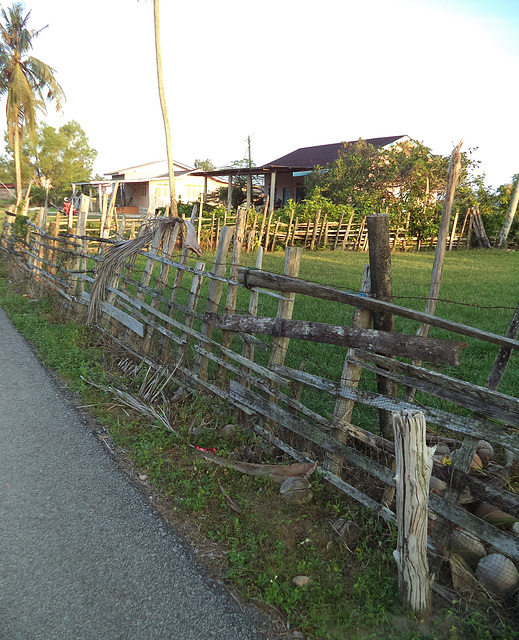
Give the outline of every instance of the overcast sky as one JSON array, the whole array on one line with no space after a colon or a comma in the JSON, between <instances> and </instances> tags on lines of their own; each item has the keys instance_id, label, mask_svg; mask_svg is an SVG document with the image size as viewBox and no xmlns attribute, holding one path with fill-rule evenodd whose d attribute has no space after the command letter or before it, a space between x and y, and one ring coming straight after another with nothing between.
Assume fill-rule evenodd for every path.
<instances>
[{"instance_id":1,"label":"overcast sky","mask_svg":"<svg viewBox=\"0 0 519 640\"><path fill-rule=\"evenodd\" d=\"M217 167L245 158L250 135L253 161L259 166L300 147L381 136L407 135L431 147L433 152L448 155L461 139L464 151L477 147L473 157L481 161L489 185L497 187L519 172L518 143L519 0L265 0L258 2L231 0L185 2L161 0L161 29L164 72L175 159L191 166L196 158L211 159ZM99 154L94 171L102 173L167 157L156 80L152 0L94 0L76 4L66 0L27 0L25 9L32 9L30 27L50 26L36 39L33 54L53 67L68 99L62 116L56 116L51 108L44 120L55 127L76 119Z\"/></svg>"}]
</instances>

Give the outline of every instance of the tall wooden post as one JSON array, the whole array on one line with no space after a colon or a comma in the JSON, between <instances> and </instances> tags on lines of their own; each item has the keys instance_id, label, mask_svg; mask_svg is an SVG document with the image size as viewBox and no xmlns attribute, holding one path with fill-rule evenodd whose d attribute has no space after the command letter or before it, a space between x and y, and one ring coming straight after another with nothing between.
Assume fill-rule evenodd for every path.
<instances>
[{"instance_id":1,"label":"tall wooden post","mask_svg":"<svg viewBox=\"0 0 519 640\"><path fill-rule=\"evenodd\" d=\"M223 226L220 231L220 235L213 268L212 273L219 277L224 277L226 270L226 258L234 232L234 228ZM220 280L211 279L207 295L206 313L217 311L223 291L223 282ZM199 376L201 380L207 380L208 368L208 357L204 355L198 354L195 366L195 373ZM204 323L201 328L201 332L204 338L211 338L213 327L209 323ZM211 348L209 344L204 344L204 348L208 350Z\"/></svg>"},{"instance_id":2,"label":"tall wooden post","mask_svg":"<svg viewBox=\"0 0 519 640\"><path fill-rule=\"evenodd\" d=\"M227 203L227 207L226 209L227 213L231 211L232 207L232 202L233 180L233 176L229 174L228 179L228 186ZM224 224L225 226L225 222L224 220Z\"/></svg>"},{"instance_id":3,"label":"tall wooden post","mask_svg":"<svg viewBox=\"0 0 519 640\"><path fill-rule=\"evenodd\" d=\"M241 256L244 242L245 230L248 212L249 211L240 206L237 211L237 217L234 235L234 239L229 278L232 282L237 280L237 274L241 261ZM237 285L228 283L227 294L225 310L225 314L233 314L236 308L237 292ZM233 333L229 331L224 331L222 335L221 343L224 348L229 348L232 341ZM220 366L217 376L217 382L218 386L224 386L226 371L225 366ZM228 361L228 357L224 354L222 354L223 361Z\"/></svg>"},{"instance_id":4,"label":"tall wooden post","mask_svg":"<svg viewBox=\"0 0 519 640\"><path fill-rule=\"evenodd\" d=\"M463 142L460 142L451 155L447 180L446 191L443 206L439 230L428 300L424 312L434 316L436 308L441 284L445 254L446 250L446 244L455 192L461 171L461 154L460 149ZM422 323L417 332L418 336L428 337L430 330L430 325ZM406 398L409 402L414 400L415 390L409 387L406 391ZM422 361L414 361L413 364L420 365Z\"/></svg>"},{"instance_id":5,"label":"tall wooden post","mask_svg":"<svg viewBox=\"0 0 519 640\"><path fill-rule=\"evenodd\" d=\"M284 275L291 277L297 278L299 274L300 263L302 254L302 247L286 247L285 254L285 260ZM279 365L283 365L290 339L285 337L273 337L272 342L271 351L269 359L269 366L274 364ZM283 293L284 300L280 300L278 307L277 318L291 319L295 300L295 293Z\"/></svg>"},{"instance_id":6,"label":"tall wooden post","mask_svg":"<svg viewBox=\"0 0 519 640\"><path fill-rule=\"evenodd\" d=\"M348 438L348 429L347 425L351 422L351 418L354 406L354 401L346 398L338 398L335 407L333 421L334 427L332 430L331 435L339 441L345 443ZM353 363L349 360L355 355L355 348L348 349L346 359L344 363L341 379L342 384L354 387L358 387L362 371L362 366ZM367 329L371 328L372 320L372 314L371 310L357 306L353 314L352 323L352 327L356 329ZM342 456L335 454L326 451L325 458L324 468L338 476L340 475L343 463ZM364 267L364 272L361 290L363 293L369 295L371 290L370 273L369 265Z\"/></svg>"},{"instance_id":7,"label":"tall wooden post","mask_svg":"<svg viewBox=\"0 0 519 640\"><path fill-rule=\"evenodd\" d=\"M386 302L392 302L392 285L391 254L389 230L389 217L386 213L367 216L367 225L369 241L369 252L371 279L371 293L373 297ZM373 326L375 330L394 331L394 319L392 314L384 312L374 312L373 317ZM380 409L379 414L380 431L385 438L391 439L393 431L391 413ZM387 378L380 376L376 379L379 393L392 396L396 396L396 384Z\"/></svg>"},{"instance_id":8,"label":"tall wooden post","mask_svg":"<svg viewBox=\"0 0 519 640\"><path fill-rule=\"evenodd\" d=\"M432 580L429 571L427 556L427 538L429 482L432 470L434 448L426 447L426 423L423 413L404 411L394 415L394 428L396 471L395 479L396 485L396 507L398 527L398 543L394 555L398 569L399 590L405 605L417 614L424 615L429 613L431 604Z\"/></svg>"},{"instance_id":9,"label":"tall wooden post","mask_svg":"<svg viewBox=\"0 0 519 640\"><path fill-rule=\"evenodd\" d=\"M271 175L270 189L269 200L269 212L273 212L275 204L275 199L276 181L277 173L273 172Z\"/></svg>"}]
</instances>

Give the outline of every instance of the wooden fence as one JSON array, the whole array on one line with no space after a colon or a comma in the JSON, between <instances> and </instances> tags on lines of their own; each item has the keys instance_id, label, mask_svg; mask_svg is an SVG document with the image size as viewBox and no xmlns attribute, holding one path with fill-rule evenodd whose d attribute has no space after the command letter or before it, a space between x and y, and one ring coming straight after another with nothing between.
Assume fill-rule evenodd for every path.
<instances>
[{"instance_id":1,"label":"wooden fence","mask_svg":"<svg viewBox=\"0 0 519 640\"><path fill-rule=\"evenodd\" d=\"M342 214L339 220L332 221L318 211L314 219L305 222L293 217L287 223L277 211L268 212L264 209L253 209L247 210L244 251L251 252L261 246L266 252L291 246L301 246L308 250L328 249L333 250L368 251L368 233L365 216L361 220L353 214ZM133 238L146 216L120 214L116 207L105 206L105 210L100 213L88 212L88 196L82 196L85 229L91 235L100 235L105 238L116 237ZM475 247L489 248L491 244L485 232L481 217L476 208L470 208L462 219L455 215L447 241L447 250ZM205 214L202 209L202 216L194 219L200 245L207 250L215 250L218 244L221 228L236 225L237 214L225 211L223 215ZM390 249L403 251L433 249L437 243L437 235L428 235L422 238L410 233L406 225L401 226L400 221L390 231ZM48 221L63 234L78 233L79 218L58 213L50 214Z\"/></svg>"},{"instance_id":2,"label":"wooden fence","mask_svg":"<svg viewBox=\"0 0 519 640\"><path fill-rule=\"evenodd\" d=\"M512 529L519 516L519 496L506 486L512 460L519 454L519 399L495 391L512 352L518 349L519 306L505 337L370 297L368 272L361 292L343 291L298 279L302 248L287 246L284 274L262 272L263 245L259 247L255 268L241 266L241 256L246 247L246 215L238 215L236 227L222 226L213 263L188 259L186 251L175 252L175 234L156 238L110 277L96 324L137 357L190 389L208 392L236 406L252 430L298 461L316 461L324 479L389 522L394 522L395 445L388 433L374 433L367 427L372 416L357 424L361 406L380 413L421 410L428 424L428 444L438 444L442 455L435 455L429 497L429 544L436 576L445 560L452 571L451 583L435 582L435 588L448 597L456 589L469 596L479 589L474 573L474 538L483 554L499 552L519 564L519 541ZM72 237L59 236L52 225L27 223L24 233L15 232L14 217L7 216L0 247L11 265L59 294L71 308L81 311L88 305L100 264L114 240L80 233ZM466 340L494 344L499 351L487 388L442 373L441 366L455 366L469 349ZM371 329L373 315L385 313L446 330L453 339L442 340ZM323 318L328 317L327 304L353 307L352 327L292 319L295 304L303 308L307 296L321 300ZM342 374L331 378L325 366L333 344L345 348ZM311 364L300 349L303 340L322 343L323 354ZM396 392L382 394L373 382L377 378L391 381ZM410 388L418 390L419 400L399 392ZM434 367L416 364L417 360L434 363ZM500 453L492 460L491 448Z\"/></svg>"}]
</instances>

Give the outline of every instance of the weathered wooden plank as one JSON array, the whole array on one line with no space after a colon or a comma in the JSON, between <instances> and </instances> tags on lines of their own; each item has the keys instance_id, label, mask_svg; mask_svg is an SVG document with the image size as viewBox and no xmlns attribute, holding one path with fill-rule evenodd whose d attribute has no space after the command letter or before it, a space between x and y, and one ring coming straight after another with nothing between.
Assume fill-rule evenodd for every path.
<instances>
[{"instance_id":1,"label":"weathered wooden plank","mask_svg":"<svg viewBox=\"0 0 519 640\"><path fill-rule=\"evenodd\" d=\"M471 437L489 440L498 443L515 452L519 453L519 444L517 436L495 425L470 418L455 415L439 409L414 404L395 398L342 385L340 383L283 366L273 366L273 371L286 377L301 381L304 383L327 392L332 395L351 399L363 404L392 411L411 410L419 409L424 412L427 422Z\"/></svg>"},{"instance_id":2,"label":"weathered wooden plank","mask_svg":"<svg viewBox=\"0 0 519 640\"><path fill-rule=\"evenodd\" d=\"M120 309L102 300L101 306L104 313L113 318L136 333L139 336L143 337L144 333L144 324L134 318ZM87 302L90 298L90 293L83 291L81 293L82 298Z\"/></svg>"},{"instance_id":3,"label":"weathered wooden plank","mask_svg":"<svg viewBox=\"0 0 519 640\"><path fill-rule=\"evenodd\" d=\"M519 560L519 540L471 514L458 506L447 502L434 494L429 494L429 505L432 510L458 525L472 532L496 549L514 558ZM271 403L250 391L235 381L231 381L231 399L266 417L272 419L313 442L315 441L308 437L312 431L315 439L320 441L315 443L322 447L328 445L327 440L333 440L301 420L296 419L277 405ZM388 469L340 443L336 443L332 447L337 453L339 448L342 454L348 461L381 480L390 486L394 486L394 472ZM371 499L368 501L361 499L360 502L379 512L383 507ZM346 493L357 499L358 490L350 491L349 485L345 484ZM323 470L325 477L333 475L329 471ZM353 451L356 455L349 455ZM339 486L339 482L334 485Z\"/></svg>"},{"instance_id":4,"label":"weathered wooden plank","mask_svg":"<svg viewBox=\"0 0 519 640\"><path fill-rule=\"evenodd\" d=\"M347 461L364 470L383 482L390 485L394 483L393 472L359 452L329 436L326 432L303 420L292 415L285 409L253 392L237 382L233 379L230 383L230 397L232 401L238 401L263 416L270 419L322 448L323 450L340 455Z\"/></svg>"},{"instance_id":5,"label":"weathered wooden plank","mask_svg":"<svg viewBox=\"0 0 519 640\"><path fill-rule=\"evenodd\" d=\"M432 510L455 524L472 533L495 549L519 561L519 539L512 535L498 529L492 525L454 504L446 501L437 495L430 493L429 498L429 505Z\"/></svg>"},{"instance_id":6,"label":"weathered wooden plank","mask_svg":"<svg viewBox=\"0 0 519 640\"><path fill-rule=\"evenodd\" d=\"M363 351L358 354L361 359L380 365L376 366L354 358L350 360L365 369L405 385L410 386L440 398L450 401L487 417L502 421L511 426L519 427L519 399L473 384L455 379L448 376L425 369L421 367L393 360Z\"/></svg>"},{"instance_id":7,"label":"weathered wooden plank","mask_svg":"<svg viewBox=\"0 0 519 640\"><path fill-rule=\"evenodd\" d=\"M411 358L420 353L422 357L430 362L453 365L460 365L460 352L468 345L465 343L427 338L384 331L380 331L281 318L255 317L235 314L231 315L226 314L206 313L205 320L217 328L244 333L261 333L277 337L292 338L371 350L385 354Z\"/></svg>"},{"instance_id":8,"label":"weathered wooden plank","mask_svg":"<svg viewBox=\"0 0 519 640\"><path fill-rule=\"evenodd\" d=\"M325 479L340 490L354 499L361 504L380 516L388 522L396 522L396 516L391 510L377 502L356 488L346 482L328 470L318 465L317 470ZM314 461L303 455L257 424L253 422L252 429L266 440L297 460L301 462L307 462L314 463Z\"/></svg>"},{"instance_id":9,"label":"weathered wooden plank","mask_svg":"<svg viewBox=\"0 0 519 640\"><path fill-rule=\"evenodd\" d=\"M272 289L279 291L299 293L314 297L371 309L375 311L383 311L390 312L396 315L421 322L456 333L514 349L519 349L519 341L485 331L428 314L379 300L351 291L341 291L330 287L264 271L258 272L245 268L238 271L238 281L248 287L260 287Z\"/></svg>"}]
</instances>

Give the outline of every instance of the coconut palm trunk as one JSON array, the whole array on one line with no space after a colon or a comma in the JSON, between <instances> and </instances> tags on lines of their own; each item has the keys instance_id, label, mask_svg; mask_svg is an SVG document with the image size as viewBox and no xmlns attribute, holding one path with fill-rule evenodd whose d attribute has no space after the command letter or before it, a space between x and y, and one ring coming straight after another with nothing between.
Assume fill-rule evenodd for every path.
<instances>
[{"instance_id":1,"label":"coconut palm trunk","mask_svg":"<svg viewBox=\"0 0 519 640\"><path fill-rule=\"evenodd\" d=\"M16 211L18 212L19 207L22 199L22 188L23 190L22 181L21 168L20 151L21 147L20 136L20 132L19 127L15 126L13 133L13 151L15 171L16 196ZM16 117L16 121L18 121L19 117Z\"/></svg>"},{"instance_id":2,"label":"coconut palm trunk","mask_svg":"<svg viewBox=\"0 0 519 640\"><path fill-rule=\"evenodd\" d=\"M156 60L157 74L159 94L164 124L166 143L170 193L170 215L176 217L178 216L176 197L174 173L174 167L171 138L170 128L166 102L164 88L160 32L159 0L154 0L154 18L155 38Z\"/></svg>"},{"instance_id":3,"label":"coconut palm trunk","mask_svg":"<svg viewBox=\"0 0 519 640\"><path fill-rule=\"evenodd\" d=\"M6 114L8 138L14 154L16 191L17 195L17 211L22 199L22 180L20 159L22 128L28 133L29 139L36 142L37 112L46 112L46 104L53 100L60 111L64 96L63 90L55 78L53 69L30 54L34 41L43 29L37 30L29 29L28 24L31 12L24 14L24 2L14 2L11 8L7 9L0 8L0 96L6 96Z\"/></svg>"}]
</instances>

